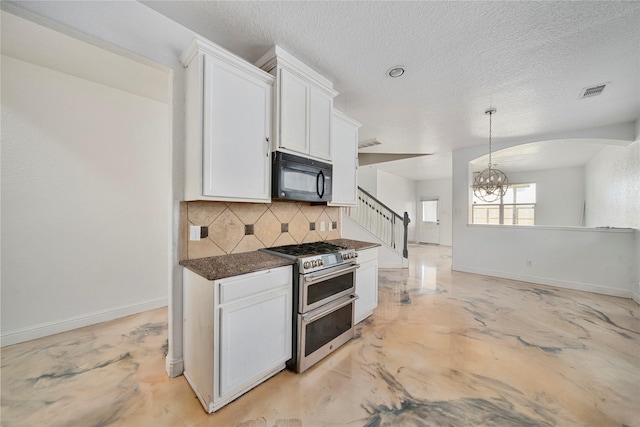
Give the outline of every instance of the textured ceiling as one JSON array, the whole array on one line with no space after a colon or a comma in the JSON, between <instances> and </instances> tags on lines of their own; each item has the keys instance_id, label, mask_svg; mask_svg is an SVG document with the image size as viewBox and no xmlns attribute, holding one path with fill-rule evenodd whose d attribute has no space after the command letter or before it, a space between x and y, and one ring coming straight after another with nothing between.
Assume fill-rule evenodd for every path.
<instances>
[{"instance_id":1,"label":"textured ceiling","mask_svg":"<svg viewBox=\"0 0 640 427\"><path fill-rule=\"evenodd\" d=\"M369 2L341 1L259 1L147 1L133 4L141 7L116 7L121 2L15 2L16 6L48 14L63 22L69 21L81 26L83 13L104 9L104 20L118 20L118 10L144 9L140 24L156 12L211 40L251 62L255 61L273 45L278 44L332 81L340 93L335 100L336 107L363 124L360 140L378 139L381 145L363 149L362 153L404 153L441 154L446 156L426 156L381 164L385 168L395 168L397 174L420 180L420 169L434 169L434 162L449 158L451 150L487 144L488 125L484 110L491 106L499 111L494 117L493 138L495 143L540 141L550 134L559 135L585 129L634 121L640 116L640 2L522 1L457 1L445 2L373 1ZM602 95L579 100L582 88L608 82ZM406 74L397 80L386 77L386 69L399 64L406 67ZM135 30L124 26L123 36L135 37ZM157 43L165 43L168 37L159 33Z\"/></svg>"},{"instance_id":2,"label":"textured ceiling","mask_svg":"<svg viewBox=\"0 0 640 427\"><path fill-rule=\"evenodd\" d=\"M331 80L340 93L334 102L337 107L363 124L360 134L361 140L376 138L383 144L362 151L374 153L439 153L486 143L488 126L484 111L489 105L499 109L494 121L494 140L531 137L534 141L536 135L594 127L637 120L640 109L640 2L320 2L226 2L152 1L143 3L253 63L274 44L278 44ZM610 81L602 95L586 99L577 99L584 87ZM397 64L406 66L406 74L397 80L386 77L386 70Z\"/></svg>"}]
</instances>

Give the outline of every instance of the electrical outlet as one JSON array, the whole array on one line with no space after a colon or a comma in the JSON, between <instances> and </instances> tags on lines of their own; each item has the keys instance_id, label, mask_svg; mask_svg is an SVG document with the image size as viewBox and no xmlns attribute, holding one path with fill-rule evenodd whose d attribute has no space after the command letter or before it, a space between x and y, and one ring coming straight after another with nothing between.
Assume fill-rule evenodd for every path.
<instances>
[{"instance_id":1,"label":"electrical outlet","mask_svg":"<svg viewBox=\"0 0 640 427\"><path fill-rule=\"evenodd\" d=\"M325 231L325 223L326 222L322 221L320 223L320 231L323 232Z\"/></svg>"},{"instance_id":2,"label":"electrical outlet","mask_svg":"<svg viewBox=\"0 0 640 427\"><path fill-rule=\"evenodd\" d=\"M196 226L190 225L189 230L189 240L192 241L199 241L201 237L201 228L200 226Z\"/></svg>"}]
</instances>

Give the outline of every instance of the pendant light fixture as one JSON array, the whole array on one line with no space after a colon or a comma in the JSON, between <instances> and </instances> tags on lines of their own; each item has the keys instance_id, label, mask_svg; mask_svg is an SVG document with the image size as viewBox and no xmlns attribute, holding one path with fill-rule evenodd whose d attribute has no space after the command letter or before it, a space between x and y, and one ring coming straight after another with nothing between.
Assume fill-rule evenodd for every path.
<instances>
[{"instance_id":1,"label":"pendant light fixture","mask_svg":"<svg viewBox=\"0 0 640 427\"><path fill-rule=\"evenodd\" d=\"M492 115L496 113L496 109L489 109L484 113L489 115L489 158L488 167L475 176L472 188L476 197L487 203L492 203L501 199L505 194L508 188L508 180L506 174L499 170L492 167Z\"/></svg>"}]
</instances>

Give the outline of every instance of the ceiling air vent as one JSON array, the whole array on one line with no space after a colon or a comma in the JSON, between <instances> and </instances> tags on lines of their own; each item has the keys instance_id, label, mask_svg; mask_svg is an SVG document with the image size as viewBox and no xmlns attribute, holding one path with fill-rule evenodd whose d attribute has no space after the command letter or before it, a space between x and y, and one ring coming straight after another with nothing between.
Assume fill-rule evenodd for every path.
<instances>
[{"instance_id":1,"label":"ceiling air vent","mask_svg":"<svg viewBox=\"0 0 640 427\"><path fill-rule=\"evenodd\" d=\"M603 91L606 85L607 84L601 84L595 86L584 88L581 92L580 98L585 98L600 95Z\"/></svg>"},{"instance_id":2,"label":"ceiling air vent","mask_svg":"<svg viewBox=\"0 0 640 427\"><path fill-rule=\"evenodd\" d=\"M378 145L381 145L382 143L376 139L374 138L363 141L360 141L358 144L358 149L360 149Z\"/></svg>"}]
</instances>

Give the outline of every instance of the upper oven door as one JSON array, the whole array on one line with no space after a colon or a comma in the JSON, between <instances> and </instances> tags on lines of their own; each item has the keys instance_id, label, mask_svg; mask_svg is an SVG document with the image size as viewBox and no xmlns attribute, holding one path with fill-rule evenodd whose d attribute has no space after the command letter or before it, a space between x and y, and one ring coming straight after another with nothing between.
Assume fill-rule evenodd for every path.
<instances>
[{"instance_id":1,"label":"upper oven door","mask_svg":"<svg viewBox=\"0 0 640 427\"><path fill-rule=\"evenodd\" d=\"M318 202L327 202L331 200L332 194L332 166L329 164L277 151L273 153L273 160L272 199L305 201Z\"/></svg>"},{"instance_id":2,"label":"upper oven door","mask_svg":"<svg viewBox=\"0 0 640 427\"><path fill-rule=\"evenodd\" d=\"M341 297L355 292L356 271L359 266L355 264L349 264L325 269L311 274L301 275L299 281L301 288L299 304L299 313L305 313Z\"/></svg>"}]
</instances>

